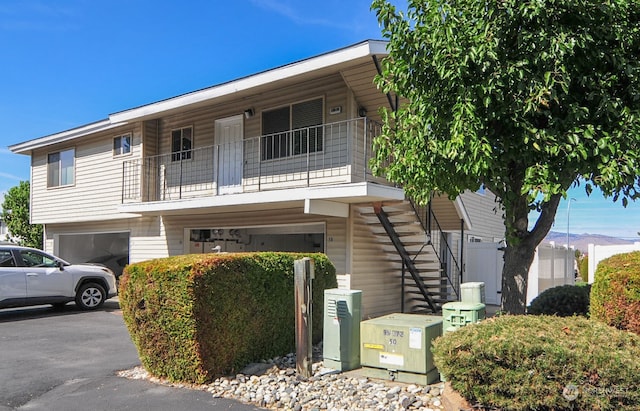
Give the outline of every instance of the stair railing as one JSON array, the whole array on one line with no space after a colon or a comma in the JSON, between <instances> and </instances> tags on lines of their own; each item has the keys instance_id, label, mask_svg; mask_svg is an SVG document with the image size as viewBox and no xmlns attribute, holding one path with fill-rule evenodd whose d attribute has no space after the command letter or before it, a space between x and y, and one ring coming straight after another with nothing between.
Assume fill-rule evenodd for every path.
<instances>
[{"instance_id":1,"label":"stair railing","mask_svg":"<svg viewBox=\"0 0 640 411\"><path fill-rule=\"evenodd\" d=\"M388 216L380 203L374 203L374 211L402 260L403 266L411 275L425 301L433 313L438 312L438 309L431 295L428 291L413 260L400 240L398 234L389 220ZM402 306L402 310L404 311L404 306Z\"/></svg>"},{"instance_id":2,"label":"stair railing","mask_svg":"<svg viewBox=\"0 0 640 411\"><path fill-rule=\"evenodd\" d=\"M459 263L457 258L446 238L442 229L431 207L431 202L426 206L419 206L413 199L409 199L412 207L426 234L427 238L425 243L431 246L434 252L437 257L453 293L457 300L460 296L459 286L462 275L462 262ZM436 247L432 238L433 233L437 234L439 239L437 240L440 247ZM451 260L451 272L449 272L447 265L447 260Z\"/></svg>"}]
</instances>

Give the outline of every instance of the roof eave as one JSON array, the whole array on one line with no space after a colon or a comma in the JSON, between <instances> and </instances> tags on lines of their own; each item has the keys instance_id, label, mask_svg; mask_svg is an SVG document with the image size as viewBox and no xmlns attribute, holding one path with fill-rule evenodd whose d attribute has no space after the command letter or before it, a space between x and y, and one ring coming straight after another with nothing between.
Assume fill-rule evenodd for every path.
<instances>
[{"instance_id":1,"label":"roof eave","mask_svg":"<svg viewBox=\"0 0 640 411\"><path fill-rule=\"evenodd\" d=\"M9 146L9 150L15 153L29 155L33 150L74 139L113 128L148 117L156 117L162 113L194 105L236 93L260 87L276 81L293 78L301 75L343 64L372 55L387 55L387 42L382 40L367 40L360 43L337 50L238 79L225 83L135 108L111 114L106 119L69 130Z\"/></svg>"},{"instance_id":2,"label":"roof eave","mask_svg":"<svg viewBox=\"0 0 640 411\"><path fill-rule=\"evenodd\" d=\"M388 54L386 49L387 41L369 40L342 49L289 64L225 83L189 93L158 102L112 114L109 117L112 122L124 122L157 115L164 112L200 103L266 85L273 82L291 78L304 74L342 64L365 57L375 55L384 55Z\"/></svg>"},{"instance_id":3,"label":"roof eave","mask_svg":"<svg viewBox=\"0 0 640 411\"><path fill-rule=\"evenodd\" d=\"M107 119L105 119L66 131L12 145L7 148L14 153L21 154L29 154L35 149L41 148L50 145L72 140L84 136L98 132L107 130L124 125L126 122L115 123Z\"/></svg>"}]
</instances>

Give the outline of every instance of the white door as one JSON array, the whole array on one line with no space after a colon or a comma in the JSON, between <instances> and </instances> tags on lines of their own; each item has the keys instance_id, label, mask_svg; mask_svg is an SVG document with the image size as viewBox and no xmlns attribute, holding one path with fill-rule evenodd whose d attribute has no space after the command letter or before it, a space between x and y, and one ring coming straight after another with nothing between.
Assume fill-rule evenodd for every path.
<instances>
[{"instance_id":1,"label":"white door","mask_svg":"<svg viewBox=\"0 0 640 411\"><path fill-rule=\"evenodd\" d=\"M217 150L217 155L215 160L217 164L216 168L217 172L218 194L229 194L242 192L243 149L243 115L236 116L215 120L215 134Z\"/></svg>"},{"instance_id":2,"label":"white door","mask_svg":"<svg viewBox=\"0 0 640 411\"><path fill-rule=\"evenodd\" d=\"M499 248L501 244L495 243L469 242L464 244L465 252L465 272L463 278L463 282L484 282L485 286L485 296L486 304L495 305L501 304L501 285L503 261L503 253Z\"/></svg>"}]
</instances>

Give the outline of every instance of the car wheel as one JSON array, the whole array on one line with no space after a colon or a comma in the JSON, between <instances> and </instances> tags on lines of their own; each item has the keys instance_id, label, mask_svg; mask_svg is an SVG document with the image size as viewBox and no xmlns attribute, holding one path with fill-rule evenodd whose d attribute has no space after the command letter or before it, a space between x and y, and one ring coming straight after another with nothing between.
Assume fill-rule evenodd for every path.
<instances>
[{"instance_id":1,"label":"car wheel","mask_svg":"<svg viewBox=\"0 0 640 411\"><path fill-rule=\"evenodd\" d=\"M106 293L103 287L96 283L86 283L79 288L75 299L77 306L84 310L88 310L95 309L99 307L103 304L106 299Z\"/></svg>"}]
</instances>

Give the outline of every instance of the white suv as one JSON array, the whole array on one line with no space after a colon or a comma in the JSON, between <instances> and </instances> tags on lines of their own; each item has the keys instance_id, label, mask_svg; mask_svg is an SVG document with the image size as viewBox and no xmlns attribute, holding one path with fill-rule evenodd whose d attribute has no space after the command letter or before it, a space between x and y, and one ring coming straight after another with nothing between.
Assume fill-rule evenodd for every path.
<instances>
[{"instance_id":1,"label":"white suv","mask_svg":"<svg viewBox=\"0 0 640 411\"><path fill-rule=\"evenodd\" d=\"M14 307L45 304L51 304L56 307L60 307L71 301L75 301L77 306L86 310L95 309L101 306L105 300L117 295L116 280L113 272L106 267L83 264L73 265L57 257L45 253L40 250L12 245L0 245L0 308Z\"/></svg>"}]
</instances>

